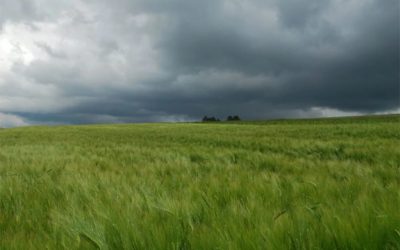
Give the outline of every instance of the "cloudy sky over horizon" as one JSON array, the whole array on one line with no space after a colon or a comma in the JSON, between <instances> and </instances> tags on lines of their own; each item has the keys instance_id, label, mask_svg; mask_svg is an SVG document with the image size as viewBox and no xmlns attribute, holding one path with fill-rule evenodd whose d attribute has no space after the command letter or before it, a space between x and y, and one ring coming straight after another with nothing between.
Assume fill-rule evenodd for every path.
<instances>
[{"instance_id":1,"label":"cloudy sky over horizon","mask_svg":"<svg viewBox=\"0 0 400 250\"><path fill-rule=\"evenodd\" d=\"M0 0L0 128L35 124L69 124L200 120L205 114L222 118L237 114L246 119L312 117L399 112L399 0L134 0Z\"/></svg>"}]
</instances>

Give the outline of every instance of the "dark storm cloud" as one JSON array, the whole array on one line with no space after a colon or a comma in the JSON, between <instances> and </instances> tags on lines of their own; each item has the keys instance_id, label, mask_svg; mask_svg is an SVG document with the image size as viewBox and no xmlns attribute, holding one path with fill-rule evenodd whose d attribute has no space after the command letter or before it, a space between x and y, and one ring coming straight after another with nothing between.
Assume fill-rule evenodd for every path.
<instances>
[{"instance_id":1,"label":"dark storm cloud","mask_svg":"<svg viewBox=\"0 0 400 250\"><path fill-rule=\"evenodd\" d=\"M281 21L284 25L298 29L299 28L303 28L310 24L311 21L317 22L322 20L318 20L323 9L328 7L330 1L322 0L288 0L284 1L278 1L279 11L279 16Z\"/></svg>"},{"instance_id":2,"label":"dark storm cloud","mask_svg":"<svg viewBox=\"0 0 400 250\"><path fill-rule=\"evenodd\" d=\"M5 1L0 24L23 22L35 28L24 28L30 38L25 43L33 48L33 57L28 63L15 60L6 72L0 71L0 113L21 117L32 123L71 123L161 121L198 119L206 114L224 117L230 114L238 114L249 119L279 117L294 117L360 113L382 112L399 109L399 24L398 1L328 0L210 1L185 1L181 0L159 1L60 1L44 10L43 5L49 1ZM22 101L32 105L21 105ZM24 48L23 40L20 47Z\"/></svg>"},{"instance_id":3,"label":"dark storm cloud","mask_svg":"<svg viewBox=\"0 0 400 250\"><path fill-rule=\"evenodd\" d=\"M228 70L250 74L271 74L282 80L279 91L272 91L266 83L264 100L279 104L284 103L302 107L323 106L348 110L360 110L364 111L386 109L398 106L399 38L398 13L395 1L376 2L359 10L364 13L349 19L348 27L336 26L324 23L320 9L324 6L328 6L327 1L305 1L300 5L311 7L298 9L291 6L293 1L279 2L280 31L264 29L264 23L251 23L252 27L240 26L236 16L217 22L211 17L206 16L205 21L197 22L185 17L177 23L181 26L166 36L170 39L164 44L169 64L173 60L175 67L194 71L208 69ZM258 37L249 37L246 30L253 29L252 25L258 26L254 31L262 34ZM285 38L285 25L289 25L294 37ZM349 35L339 33L350 27ZM294 26L292 18L301 20Z\"/></svg>"}]
</instances>

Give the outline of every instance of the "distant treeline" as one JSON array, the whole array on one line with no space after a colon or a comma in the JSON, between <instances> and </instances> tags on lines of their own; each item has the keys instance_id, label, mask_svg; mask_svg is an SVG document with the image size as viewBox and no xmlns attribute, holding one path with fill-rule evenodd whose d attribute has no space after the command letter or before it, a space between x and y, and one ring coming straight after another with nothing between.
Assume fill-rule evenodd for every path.
<instances>
[{"instance_id":1,"label":"distant treeline","mask_svg":"<svg viewBox=\"0 0 400 250\"><path fill-rule=\"evenodd\" d=\"M217 122L221 121L220 119L213 116L212 117L204 116L202 120L204 122ZM239 116L237 115L231 116L231 115L226 118L226 121L239 121L241 120Z\"/></svg>"}]
</instances>

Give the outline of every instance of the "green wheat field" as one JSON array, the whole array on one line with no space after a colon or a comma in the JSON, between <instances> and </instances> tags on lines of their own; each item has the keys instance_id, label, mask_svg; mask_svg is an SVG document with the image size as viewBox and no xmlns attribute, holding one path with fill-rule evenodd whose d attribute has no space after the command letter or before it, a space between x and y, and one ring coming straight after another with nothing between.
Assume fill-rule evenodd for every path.
<instances>
[{"instance_id":1,"label":"green wheat field","mask_svg":"<svg viewBox=\"0 0 400 250\"><path fill-rule=\"evenodd\" d=\"M126 124L122 125L46 126L0 129L0 249L400 249L400 115L252 122Z\"/></svg>"}]
</instances>

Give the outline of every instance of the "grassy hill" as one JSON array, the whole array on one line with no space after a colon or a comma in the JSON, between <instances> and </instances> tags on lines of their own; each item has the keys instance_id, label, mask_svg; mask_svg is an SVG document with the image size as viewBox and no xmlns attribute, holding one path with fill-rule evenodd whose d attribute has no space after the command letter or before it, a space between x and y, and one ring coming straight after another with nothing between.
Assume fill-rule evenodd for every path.
<instances>
[{"instance_id":1,"label":"grassy hill","mask_svg":"<svg viewBox=\"0 0 400 250\"><path fill-rule=\"evenodd\" d=\"M356 118L272 121L268 122L157 124L30 127L0 130L0 249L280 249L400 249L400 115Z\"/></svg>"}]
</instances>

